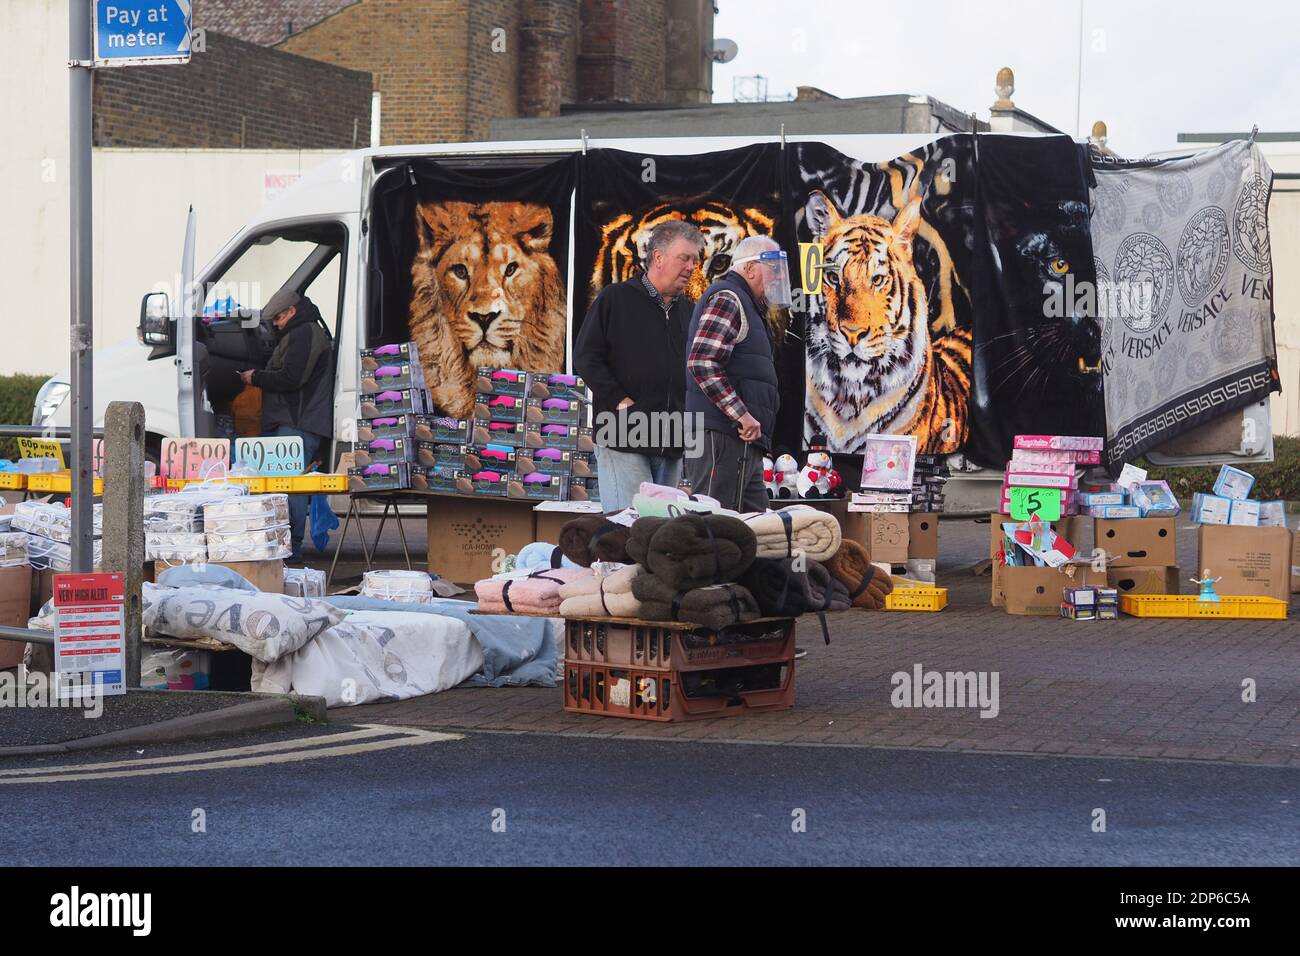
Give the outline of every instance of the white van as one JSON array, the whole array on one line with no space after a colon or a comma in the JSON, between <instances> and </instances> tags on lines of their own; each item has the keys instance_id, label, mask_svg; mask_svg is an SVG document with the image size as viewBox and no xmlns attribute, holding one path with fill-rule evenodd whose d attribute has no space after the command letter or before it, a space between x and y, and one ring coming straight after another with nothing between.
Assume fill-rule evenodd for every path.
<instances>
[{"instance_id":1,"label":"white van","mask_svg":"<svg viewBox=\"0 0 1300 956\"><path fill-rule=\"evenodd\" d=\"M353 151L313 169L261 210L192 278L203 299L193 311L218 320L193 324L210 348L208 359L251 368L260 336L264 346L269 331L259 324L261 304L280 288L289 287L312 298L333 334L335 346L334 435L336 447L325 460L335 462L339 443L355 440L358 350L367 344L380 284L368 234L371 198L378 182L412 158L434 158L451 166L478 167L500 164L545 163L585 147L574 139L524 142L397 146ZM150 452L156 453L164 438L212 434L213 420L199 386L193 421L182 421L181 382L190 365L177 357L177 319L186 307L174 294L150 293L142 299L138 339L102 349L94 355L94 424L99 428L109 401L130 400L144 404ZM1272 445L1267 400L1243 411L1256 424L1244 429L1233 414L1213 441L1188 440L1170 464L1271 461ZM936 138L938 133L788 137L823 142L850 156L864 158L901 155ZM750 136L618 139L599 141L599 146L662 155L703 153L765 141ZM974 469L956 476L947 493L952 511L987 511L1000 486L1001 474ZM34 405L33 425L68 427L71 413L69 375L66 371L45 382ZM1241 435L1260 436L1250 447L1242 447ZM568 287L573 289L573 255L570 247ZM573 295L569 296L570 357Z\"/></svg>"}]
</instances>

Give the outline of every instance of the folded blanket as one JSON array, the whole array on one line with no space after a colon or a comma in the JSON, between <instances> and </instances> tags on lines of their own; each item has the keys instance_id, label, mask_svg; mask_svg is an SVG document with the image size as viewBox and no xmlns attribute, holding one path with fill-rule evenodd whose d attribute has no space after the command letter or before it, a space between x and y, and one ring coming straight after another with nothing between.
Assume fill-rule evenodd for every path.
<instances>
[{"instance_id":1,"label":"folded blanket","mask_svg":"<svg viewBox=\"0 0 1300 956\"><path fill-rule=\"evenodd\" d=\"M754 596L763 614L774 616L796 616L807 613L847 610L851 605L847 590L822 564L801 558L761 559L755 561L740 581ZM802 565L802 570L795 570L796 561Z\"/></svg>"},{"instance_id":2,"label":"folded blanket","mask_svg":"<svg viewBox=\"0 0 1300 956\"><path fill-rule=\"evenodd\" d=\"M644 570L638 565L630 565L608 575L586 577L562 586L559 593L562 600L558 613L565 617L613 617L636 618L641 617L641 603L632 592L632 582Z\"/></svg>"},{"instance_id":3,"label":"folded blanket","mask_svg":"<svg viewBox=\"0 0 1300 956\"><path fill-rule=\"evenodd\" d=\"M561 529L559 546L564 556L577 565L588 567L595 561L605 561L621 563L631 563L626 547L630 532L628 527L610 521L602 515L585 515L569 521Z\"/></svg>"},{"instance_id":4,"label":"folded blanket","mask_svg":"<svg viewBox=\"0 0 1300 956\"><path fill-rule=\"evenodd\" d=\"M589 569L542 569L507 578L489 578L475 583L475 590L481 610L498 612L553 614L557 612L561 601L558 591L562 585L582 577L592 575Z\"/></svg>"},{"instance_id":5,"label":"folded blanket","mask_svg":"<svg viewBox=\"0 0 1300 956\"><path fill-rule=\"evenodd\" d=\"M707 506L707 510L719 510L721 506L718 500L706 495L691 495L676 487L660 485L650 482L642 482L638 489L638 494L647 498L669 501L689 500L698 504Z\"/></svg>"},{"instance_id":6,"label":"folded blanket","mask_svg":"<svg viewBox=\"0 0 1300 956\"><path fill-rule=\"evenodd\" d=\"M757 556L763 558L788 558L798 552L815 561L825 561L838 551L842 538L839 522L834 515L803 505L796 505L778 510L746 514L743 519L757 537Z\"/></svg>"},{"instance_id":7,"label":"folded blanket","mask_svg":"<svg viewBox=\"0 0 1300 956\"><path fill-rule=\"evenodd\" d=\"M834 578L844 585L853 604L861 608L879 610L884 608L886 596L894 589L891 577L870 563L869 555L860 543L844 538L838 551L827 561L826 566Z\"/></svg>"},{"instance_id":8,"label":"folded blanket","mask_svg":"<svg viewBox=\"0 0 1300 956\"><path fill-rule=\"evenodd\" d=\"M738 518L722 515L689 514L671 518L640 517L634 524L626 547L631 559L662 579L674 589L687 589L734 581L747 570L755 556L756 546L755 535L745 523Z\"/></svg>"},{"instance_id":9,"label":"folded blanket","mask_svg":"<svg viewBox=\"0 0 1300 956\"><path fill-rule=\"evenodd\" d=\"M758 606L752 594L743 586L730 583L684 590L676 588L654 574L642 573L634 578L632 584L634 596L641 601L641 616L647 620L680 621L697 624L715 631L760 617Z\"/></svg>"},{"instance_id":10,"label":"folded blanket","mask_svg":"<svg viewBox=\"0 0 1300 956\"><path fill-rule=\"evenodd\" d=\"M556 545L544 542L533 542L523 547L515 558L513 571L562 567L576 569L580 566L565 557L561 549Z\"/></svg>"}]
</instances>

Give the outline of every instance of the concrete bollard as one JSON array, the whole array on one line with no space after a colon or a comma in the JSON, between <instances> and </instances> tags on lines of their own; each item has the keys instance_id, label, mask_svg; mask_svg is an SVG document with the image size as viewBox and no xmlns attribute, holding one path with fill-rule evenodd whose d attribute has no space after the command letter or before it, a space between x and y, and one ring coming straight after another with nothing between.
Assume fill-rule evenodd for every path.
<instances>
[{"instance_id":1,"label":"concrete bollard","mask_svg":"<svg viewBox=\"0 0 1300 956\"><path fill-rule=\"evenodd\" d=\"M143 500L145 488L145 414L142 404L134 402L112 402L106 410L104 429L104 484L102 530L102 565L105 571L122 572L125 601L124 609L125 681L127 688L140 687L142 620L142 590L145 550L143 522Z\"/></svg>"}]
</instances>

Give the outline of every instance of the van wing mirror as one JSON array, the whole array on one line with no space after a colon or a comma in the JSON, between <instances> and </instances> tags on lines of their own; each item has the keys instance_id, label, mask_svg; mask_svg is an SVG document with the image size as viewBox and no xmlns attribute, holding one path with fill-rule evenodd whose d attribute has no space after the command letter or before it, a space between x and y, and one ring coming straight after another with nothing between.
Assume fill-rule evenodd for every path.
<instances>
[{"instance_id":1,"label":"van wing mirror","mask_svg":"<svg viewBox=\"0 0 1300 956\"><path fill-rule=\"evenodd\" d=\"M166 292L151 292L142 297L138 331L138 336L141 343L153 347L174 347L175 333L171 318L169 298Z\"/></svg>"}]
</instances>

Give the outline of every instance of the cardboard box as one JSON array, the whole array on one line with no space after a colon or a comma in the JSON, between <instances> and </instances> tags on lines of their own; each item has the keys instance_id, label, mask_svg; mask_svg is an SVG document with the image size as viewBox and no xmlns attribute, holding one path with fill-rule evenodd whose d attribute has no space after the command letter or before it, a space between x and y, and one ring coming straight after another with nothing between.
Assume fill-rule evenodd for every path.
<instances>
[{"instance_id":1,"label":"cardboard box","mask_svg":"<svg viewBox=\"0 0 1300 956\"><path fill-rule=\"evenodd\" d=\"M872 561L887 562L894 564L905 564L909 557L909 514L877 513L866 513L861 515L866 519L867 539L866 548Z\"/></svg>"},{"instance_id":2,"label":"cardboard box","mask_svg":"<svg viewBox=\"0 0 1300 956\"><path fill-rule=\"evenodd\" d=\"M1080 516L1064 516L1059 520L1052 523L1052 528L1079 552L1085 551L1082 539L1086 520ZM1018 523L1004 514L994 513L991 517L991 539L990 558L996 558L1001 549L1003 538L1000 527L1005 523Z\"/></svg>"},{"instance_id":3,"label":"cardboard box","mask_svg":"<svg viewBox=\"0 0 1300 956\"><path fill-rule=\"evenodd\" d=\"M1182 575L1180 567L1135 566L1131 567L1112 567L1107 570L1107 584L1123 594L1166 595L1175 595L1181 592Z\"/></svg>"},{"instance_id":4,"label":"cardboard box","mask_svg":"<svg viewBox=\"0 0 1300 956\"><path fill-rule=\"evenodd\" d=\"M32 568L25 566L0 568L0 625L25 628L30 617L32 585ZM0 668L14 667L22 662L25 643L5 640L0 642Z\"/></svg>"},{"instance_id":5,"label":"cardboard box","mask_svg":"<svg viewBox=\"0 0 1300 956\"><path fill-rule=\"evenodd\" d=\"M935 513L913 513L908 516L909 532L908 559L937 559L938 547L939 514Z\"/></svg>"},{"instance_id":6,"label":"cardboard box","mask_svg":"<svg viewBox=\"0 0 1300 956\"><path fill-rule=\"evenodd\" d=\"M457 583L470 584L492 575L493 557L514 554L536 539L533 502L473 497L431 499L428 506L427 530L429 571Z\"/></svg>"},{"instance_id":7,"label":"cardboard box","mask_svg":"<svg viewBox=\"0 0 1300 956\"><path fill-rule=\"evenodd\" d=\"M224 562L212 562L213 565L229 568L242 576L260 591L271 593L284 593L284 563L282 559L264 561Z\"/></svg>"},{"instance_id":8,"label":"cardboard box","mask_svg":"<svg viewBox=\"0 0 1300 956\"><path fill-rule=\"evenodd\" d=\"M1291 560L1291 589L1292 593L1300 593L1300 531L1293 532L1293 544Z\"/></svg>"},{"instance_id":9,"label":"cardboard box","mask_svg":"<svg viewBox=\"0 0 1300 956\"><path fill-rule=\"evenodd\" d=\"M1202 569L1208 569L1211 577L1222 578L1214 587L1220 596L1265 596L1285 601L1289 600L1293 544L1291 531L1281 528L1204 525L1198 529L1198 562L1195 576L1200 578Z\"/></svg>"},{"instance_id":10,"label":"cardboard box","mask_svg":"<svg viewBox=\"0 0 1300 956\"><path fill-rule=\"evenodd\" d=\"M1157 566L1175 566L1178 562L1176 551L1176 520L1172 517L1147 517L1149 518L1099 519L1094 520L1094 546L1115 556L1109 563L1116 567Z\"/></svg>"},{"instance_id":11,"label":"cardboard box","mask_svg":"<svg viewBox=\"0 0 1300 956\"><path fill-rule=\"evenodd\" d=\"M1086 567L1076 567L1073 577L1060 570L1049 568L1027 567L1002 567L1000 577L1003 604L994 606L1004 606L1009 614L1036 616L1059 616L1063 590L1068 587L1079 587L1098 582L1098 576Z\"/></svg>"}]
</instances>

